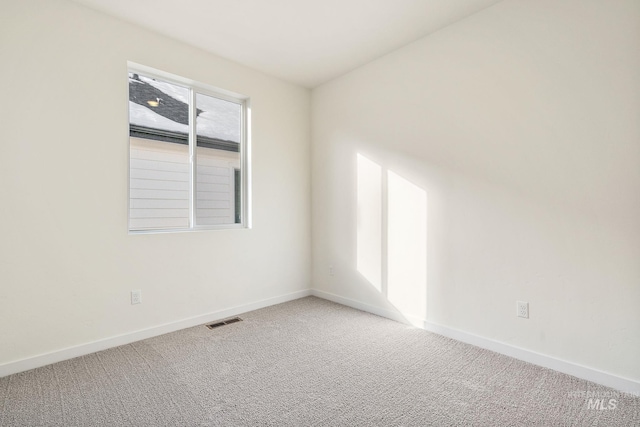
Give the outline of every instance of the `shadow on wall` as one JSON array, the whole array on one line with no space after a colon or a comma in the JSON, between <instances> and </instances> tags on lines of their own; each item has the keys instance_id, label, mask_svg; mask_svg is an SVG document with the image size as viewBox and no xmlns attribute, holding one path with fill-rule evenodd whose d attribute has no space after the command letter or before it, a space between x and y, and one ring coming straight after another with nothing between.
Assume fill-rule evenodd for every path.
<instances>
[{"instance_id":1,"label":"shadow on wall","mask_svg":"<svg viewBox=\"0 0 640 427\"><path fill-rule=\"evenodd\" d=\"M357 271L396 308L408 321L417 326L422 324L426 319L427 295L427 192L391 170L385 170L377 163L358 153L357 158Z\"/></svg>"}]
</instances>

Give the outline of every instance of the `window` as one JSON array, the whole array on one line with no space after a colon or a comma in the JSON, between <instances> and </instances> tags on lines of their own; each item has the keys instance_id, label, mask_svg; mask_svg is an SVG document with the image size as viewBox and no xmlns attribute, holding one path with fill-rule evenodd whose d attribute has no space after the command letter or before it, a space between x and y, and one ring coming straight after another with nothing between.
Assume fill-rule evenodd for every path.
<instances>
[{"instance_id":1,"label":"window","mask_svg":"<svg viewBox=\"0 0 640 427\"><path fill-rule=\"evenodd\" d=\"M129 205L129 232L197 230L216 228L240 228L249 226L248 191L248 98L233 94L143 67L137 66L129 68L129 132L130 154Z\"/></svg>"}]
</instances>

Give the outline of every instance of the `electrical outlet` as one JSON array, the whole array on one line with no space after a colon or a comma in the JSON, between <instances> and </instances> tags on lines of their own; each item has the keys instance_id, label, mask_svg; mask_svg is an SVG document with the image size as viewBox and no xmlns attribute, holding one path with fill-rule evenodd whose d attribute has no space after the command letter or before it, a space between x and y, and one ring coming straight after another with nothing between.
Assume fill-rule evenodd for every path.
<instances>
[{"instance_id":1,"label":"electrical outlet","mask_svg":"<svg viewBox=\"0 0 640 427\"><path fill-rule=\"evenodd\" d=\"M520 317L525 318L529 318L529 306L528 302L518 301L517 302L517 316Z\"/></svg>"},{"instance_id":2,"label":"electrical outlet","mask_svg":"<svg viewBox=\"0 0 640 427\"><path fill-rule=\"evenodd\" d=\"M132 290L131 293L131 303L132 305L136 304L140 304L142 302L141 297L141 290Z\"/></svg>"}]
</instances>

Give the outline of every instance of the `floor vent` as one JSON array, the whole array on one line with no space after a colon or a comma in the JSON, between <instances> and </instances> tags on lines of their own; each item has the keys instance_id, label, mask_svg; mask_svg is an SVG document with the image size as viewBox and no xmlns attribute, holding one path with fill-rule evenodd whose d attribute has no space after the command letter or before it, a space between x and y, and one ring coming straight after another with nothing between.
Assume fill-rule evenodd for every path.
<instances>
[{"instance_id":1,"label":"floor vent","mask_svg":"<svg viewBox=\"0 0 640 427\"><path fill-rule=\"evenodd\" d=\"M216 328L230 324L242 321L242 319L238 317L233 317L235 318L232 318L221 321L211 324L206 325L208 329L212 329Z\"/></svg>"}]
</instances>

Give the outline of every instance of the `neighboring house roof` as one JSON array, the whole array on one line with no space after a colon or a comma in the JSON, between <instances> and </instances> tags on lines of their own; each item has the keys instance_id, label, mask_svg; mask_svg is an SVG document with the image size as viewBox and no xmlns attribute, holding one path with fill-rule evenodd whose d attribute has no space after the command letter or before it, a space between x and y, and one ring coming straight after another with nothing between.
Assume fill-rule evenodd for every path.
<instances>
[{"instance_id":1,"label":"neighboring house roof","mask_svg":"<svg viewBox=\"0 0 640 427\"><path fill-rule=\"evenodd\" d=\"M129 73L129 100L130 136L182 144L188 144L189 123L188 89L170 83L158 81L138 74ZM229 151L239 151L240 134L240 105L235 103L206 95L196 94L196 101L197 107L196 116L197 146L219 149Z\"/></svg>"}]
</instances>

